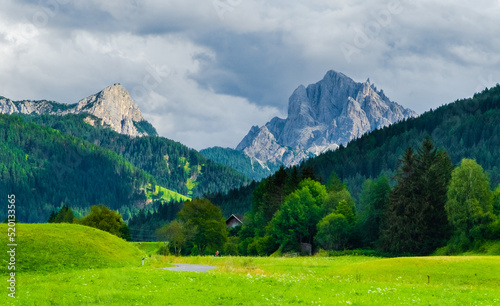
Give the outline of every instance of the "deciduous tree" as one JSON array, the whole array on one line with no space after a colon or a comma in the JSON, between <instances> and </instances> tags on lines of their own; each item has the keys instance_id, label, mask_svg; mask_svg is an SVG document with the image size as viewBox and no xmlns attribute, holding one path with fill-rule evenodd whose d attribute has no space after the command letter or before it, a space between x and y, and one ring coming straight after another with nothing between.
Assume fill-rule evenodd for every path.
<instances>
[{"instance_id":1,"label":"deciduous tree","mask_svg":"<svg viewBox=\"0 0 500 306\"><path fill-rule=\"evenodd\" d=\"M196 232L190 240L197 247L201 254L204 254L207 248L221 249L227 239L227 231L225 221L219 208L206 199L194 199L194 200L186 202L178 215L179 220L186 226L192 228L196 228Z\"/></svg>"},{"instance_id":2,"label":"deciduous tree","mask_svg":"<svg viewBox=\"0 0 500 306\"><path fill-rule=\"evenodd\" d=\"M452 172L452 176L447 195L448 199L445 206L448 218L454 230L453 244L463 250L468 248L472 242L483 239L486 228L494 219L493 210L493 195L490 189L490 184L488 176L484 171L482 167L473 160L467 159L463 159L460 165Z\"/></svg>"},{"instance_id":3,"label":"deciduous tree","mask_svg":"<svg viewBox=\"0 0 500 306\"><path fill-rule=\"evenodd\" d=\"M127 227L126 223L122 220L122 216L118 212L111 210L107 207L103 205L95 205L91 207L89 215L76 220L76 223L96 228L105 231L122 238L130 241L130 234Z\"/></svg>"},{"instance_id":4,"label":"deciduous tree","mask_svg":"<svg viewBox=\"0 0 500 306\"><path fill-rule=\"evenodd\" d=\"M319 222L317 226L318 230L315 237L315 241L317 245L324 249L329 250L341 250L345 248L349 238L351 226L345 216L336 212L333 212L325 217Z\"/></svg>"}]
</instances>

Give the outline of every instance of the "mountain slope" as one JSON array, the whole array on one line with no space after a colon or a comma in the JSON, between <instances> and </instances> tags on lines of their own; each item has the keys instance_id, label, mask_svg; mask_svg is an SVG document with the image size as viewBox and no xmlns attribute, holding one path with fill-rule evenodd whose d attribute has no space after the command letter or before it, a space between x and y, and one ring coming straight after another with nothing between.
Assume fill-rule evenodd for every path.
<instances>
[{"instance_id":1,"label":"mountain slope","mask_svg":"<svg viewBox=\"0 0 500 306\"><path fill-rule=\"evenodd\" d=\"M16 194L16 218L22 222L46 222L51 212L67 204L77 215L84 213L93 205L102 204L128 215L143 207L147 200L144 190L147 186L157 184L150 174L137 168L115 153L85 141L49 128L25 122L19 116L0 115L0 194ZM2 220L6 217L7 210L0 213Z\"/></svg>"},{"instance_id":2,"label":"mountain slope","mask_svg":"<svg viewBox=\"0 0 500 306\"><path fill-rule=\"evenodd\" d=\"M431 136L436 146L447 151L453 163L457 164L464 158L474 159L489 173L492 187L500 183L500 113L500 84L495 87L477 94L472 98L458 101L427 112L416 118L410 118L403 121L381 129L375 130L352 141L346 147L342 146L337 150L326 152L301 164L298 168L299 173L311 170L325 182L334 171L346 183L353 196L357 197L365 180L369 178L374 178L382 174L388 174L390 178L399 165L399 160L405 150L409 147L418 148L426 136ZM237 208L237 212L250 211L250 204L245 208L239 203L251 203L252 192L247 189L240 191L231 192L229 196L216 197L211 201L222 207L223 211L233 213L232 207ZM294 168L288 168L287 173L291 174Z\"/></svg>"},{"instance_id":3,"label":"mountain slope","mask_svg":"<svg viewBox=\"0 0 500 306\"><path fill-rule=\"evenodd\" d=\"M115 131L122 134L133 136L158 135L153 126L145 120L141 112L126 90L119 84L115 84L104 89L98 93L81 100L75 104L63 104L51 101L32 101L28 100L22 101L14 101L0 96L0 113L5 114L12 114L17 113L30 115L31 114L41 115L44 114L56 115L77 114L90 114L102 119L103 123Z\"/></svg>"},{"instance_id":4,"label":"mountain slope","mask_svg":"<svg viewBox=\"0 0 500 306\"><path fill-rule=\"evenodd\" d=\"M199 152L207 158L221 164L226 165L238 171L247 177L257 181L268 176L278 170L280 164L268 162L267 164L263 165L257 160L248 156L243 152L229 148L214 147L200 150Z\"/></svg>"},{"instance_id":5,"label":"mountain slope","mask_svg":"<svg viewBox=\"0 0 500 306\"><path fill-rule=\"evenodd\" d=\"M161 137L153 137L149 136L132 138L118 133L102 125L100 119L89 115L77 115L55 116L44 115L42 116L22 116L25 120L58 130L62 133L77 137L115 152L134 165L152 175L155 179L157 184L186 196L193 197L200 197L207 193L224 193L232 189L248 184L250 180L232 168L211 161L196 151L174 141ZM90 121L94 122L94 127L86 123Z\"/></svg>"}]
</instances>

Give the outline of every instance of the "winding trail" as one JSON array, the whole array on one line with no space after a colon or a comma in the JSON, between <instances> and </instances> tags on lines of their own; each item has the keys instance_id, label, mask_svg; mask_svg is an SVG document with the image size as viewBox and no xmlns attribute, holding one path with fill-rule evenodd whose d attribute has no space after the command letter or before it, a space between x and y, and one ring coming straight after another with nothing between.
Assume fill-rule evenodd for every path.
<instances>
[{"instance_id":1,"label":"winding trail","mask_svg":"<svg viewBox=\"0 0 500 306\"><path fill-rule=\"evenodd\" d=\"M176 264L172 263L172 265L175 265L175 267L171 267L163 268L164 270L175 271L199 272L204 273L211 269L215 269L217 267L213 266L205 265L185 264Z\"/></svg>"}]
</instances>

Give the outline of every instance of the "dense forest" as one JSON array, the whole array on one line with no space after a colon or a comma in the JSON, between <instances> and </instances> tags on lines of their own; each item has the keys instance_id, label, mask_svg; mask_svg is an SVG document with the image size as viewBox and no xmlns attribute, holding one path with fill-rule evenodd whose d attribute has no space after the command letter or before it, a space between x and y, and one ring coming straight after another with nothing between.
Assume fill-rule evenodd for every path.
<instances>
[{"instance_id":1,"label":"dense forest","mask_svg":"<svg viewBox=\"0 0 500 306\"><path fill-rule=\"evenodd\" d=\"M211 148L201 150L200 153L209 159L222 164L227 165L243 174L245 176L258 181L274 173L279 169L280 165L276 164L268 163L267 167L263 167L255 160L248 157L243 151L239 151L229 148L213 147Z\"/></svg>"},{"instance_id":2,"label":"dense forest","mask_svg":"<svg viewBox=\"0 0 500 306\"><path fill-rule=\"evenodd\" d=\"M88 115L77 115L53 116L48 115L38 116L23 116L24 120L55 129L64 134L68 134L77 137L115 152L137 167L151 174L159 185L189 197L200 197L208 193L226 193L230 190L248 184L251 180L231 168L211 161L196 151L174 141L161 137L152 136L132 138L115 132L108 128L101 126L101 119ZM95 122L94 127L87 123L89 117Z\"/></svg>"},{"instance_id":3,"label":"dense forest","mask_svg":"<svg viewBox=\"0 0 500 306\"><path fill-rule=\"evenodd\" d=\"M489 175L493 185L500 183L500 124L500 85L476 94L471 98L458 101L427 112L416 118L406 120L378 130L373 131L349 143L346 147L342 146L337 150L324 153L317 157L307 160L298 167L299 172L308 169L316 174L322 183L326 183L331 173L335 172L347 186L354 198L358 199L364 182L368 179L373 179L385 174L389 180L391 185L395 185L395 177L400 158L408 147L416 148L429 135L437 147L446 150L453 164L457 164L464 158L475 159L486 171ZM251 209L251 190L243 189L243 193L233 192L226 196L221 194L216 197L211 198L215 205L219 205L227 217L232 213L243 213ZM275 174L261 183L274 179ZM285 170L290 174L294 168L290 168ZM247 204L243 208L242 203Z\"/></svg>"},{"instance_id":4,"label":"dense forest","mask_svg":"<svg viewBox=\"0 0 500 306\"><path fill-rule=\"evenodd\" d=\"M16 194L16 218L22 222L46 222L53 211L65 205L70 206L77 216L84 215L94 204L104 204L114 210L118 210L124 215L129 215L144 207L147 201L145 188L156 184L155 179L149 174L137 168L116 153L70 135L64 135L59 131L27 122L18 116L0 115L0 194Z\"/></svg>"},{"instance_id":5,"label":"dense forest","mask_svg":"<svg viewBox=\"0 0 500 306\"><path fill-rule=\"evenodd\" d=\"M245 216L243 226L234 234L238 243L238 254L249 255L261 255L281 254L290 252L305 253L318 250L339 251L350 249L374 250L393 255L428 255L439 249L440 254L454 254L474 249L478 251L486 242L500 239L500 185L492 189L488 175L481 166L471 159L464 159L454 167L446 151L436 149L429 136L416 149L408 147L399 161L395 178L396 184L392 188L386 175L364 181L359 202L355 200L335 172L331 173L325 185L317 181L318 177L304 178L299 182L295 171L290 174L281 170L264 183L259 184L253 194L252 208Z\"/></svg>"},{"instance_id":6,"label":"dense forest","mask_svg":"<svg viewBox=\"0 0 500 306\"><path fill-rule=\"evenodd\" d=\"M185 255L202 254L207 250L213 251L221 249L225 255L257 255L262 256L290 254L311 254L317 252L345 252L350 249L363 254L375 254L384 256L427 255L434 253L443 255L458 254L469 251L481 252L500 238L500 185L492 189L488 175L476 161L464 158L455 166L445 150L436 149L429 136L417 148L408 147L399 160L395 178L396 184L392 187L386 175L364 181L358 202L353 198L347 187L333 171L323 185L310 167L300 172L295 168L289 173L282 168L273 176L258 184L253 191L251 209L244 217L243 224L228 230L223 226L222 211L207 199L196 199L182 204L162 206L156 214L141 214L134 219L133 226L150 224L156 227L142 233L141 239L166 241L172 253ZM170 223L161 222L174 218Z\"/></svg>"}]
</instances>

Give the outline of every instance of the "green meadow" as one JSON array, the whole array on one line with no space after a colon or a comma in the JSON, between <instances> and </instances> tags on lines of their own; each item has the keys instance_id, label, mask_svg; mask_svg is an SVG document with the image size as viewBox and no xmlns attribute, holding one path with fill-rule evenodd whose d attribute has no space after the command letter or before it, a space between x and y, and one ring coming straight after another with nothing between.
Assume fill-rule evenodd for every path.
<instances>
[{"instance_id":1,"label":"green meadow","mask_svg":"<svg viewBox=\"0 0 500 306\"><path fill-rule=\"evenodd\" d=\"M154 248L162 245L151 243L142 244L128 243L107 233L78 225L17 224L18 237L16 300L7 296L6 285L2 291L0 305L249 305L272 305L305 304L328 305L495 305L500 304L500 256L485 256L382 258L361 256L317 257L179 257L154 255ZM209 264L218 267L206 273L176 272L163 270L169 263ZM2 276L7 279L6 262L8 258L2 255ZM7 245L5 234L1 238L2 244ZM1 225L0 230L6 233L6 225ZM146 264L142 267L141 260L144 255Z\"/></svg>"},{"instance_id":2,"label":"green meadow","mask_svg":"<svg viewBox=\"0 0 500 306\"><path fill-rule=\"evenodd\" d=\"M184 196L183 195L163 187L157 185L156 184L154 192L151 187L150 185L150 187L146 189L146 195L148 199L156 199L160 198L164 200L166 202L176 201L178 202L191 200L191 198Z\"/></svg>"}]
</instances>

